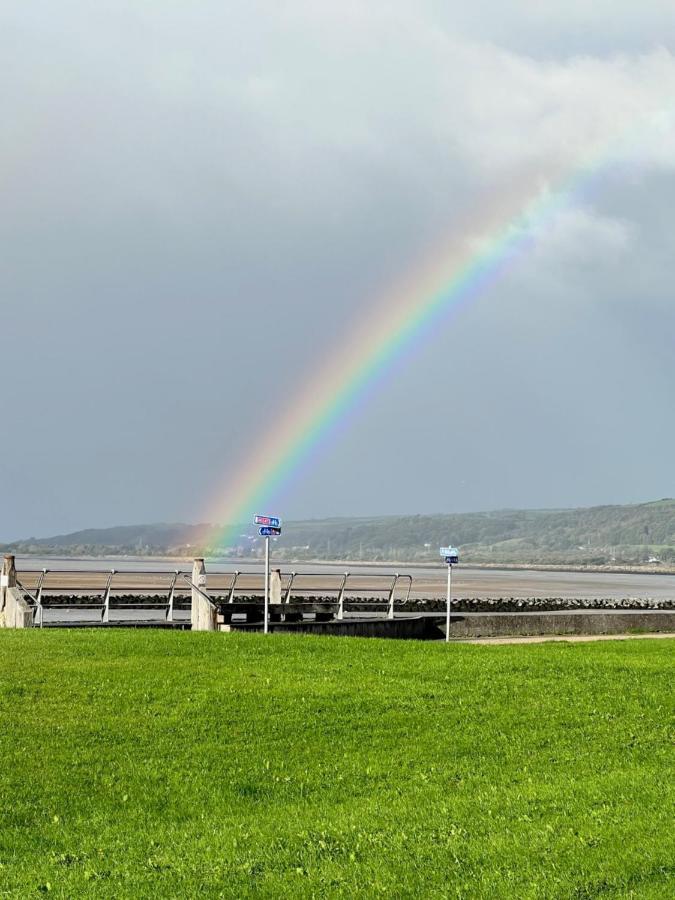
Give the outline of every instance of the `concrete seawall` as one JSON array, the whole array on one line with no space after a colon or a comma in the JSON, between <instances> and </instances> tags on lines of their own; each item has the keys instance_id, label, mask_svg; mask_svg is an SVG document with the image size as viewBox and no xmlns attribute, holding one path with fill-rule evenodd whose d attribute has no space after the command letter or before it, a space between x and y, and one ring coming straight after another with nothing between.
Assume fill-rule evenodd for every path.
<instances>
[{"instance_id":1,"label":"concrete seawall","mask_svg":"<svg viewBox=\"0 0 675 900\"><path fill-rule=\"evenodd\" d=\"M453 615L450 630L451 637L456 639L482 637L550 635L603 635L641 633L675 632L675 612L645 611L623 612L581 612L507 613L463 615Z\"/></svg>"},{"instance_id":2,"label":"concrete seawall","mask_svg":"<svg viewBox=\"0 0 675 900\"><path fill-rule=\"evenodd\" d=\"M367 637L423 640L442 636L437 625L439 621L435 617L419 616L391 620L382 618L372 619L364 618L338 621L318 622L294 622L270 623L270 632L356 637ZM248 624L220 625L220 631L263 631L262 623Z\"/></svg>"},{"instance_id":3,"label":"concrete seawall","mask_svg":"<svg viewBox=\"0 0 675 900\"><path fill-rule=\"evenodd\" d=\"M512 613L453 615L450 631L451 639L458 640L485 637L578 635L619 635L649 633L675 633L675 612L620 612L608 613L579 611L564 613ZM272 622L269 631L288 633L426 640L445 637L445 619L439 616L425 615L421 616L407 616L391 620L380 618L362 618L323 622ZM247 623L220 624L220 631L262 631L262 622Z\"/></svg>"}]
</instances>

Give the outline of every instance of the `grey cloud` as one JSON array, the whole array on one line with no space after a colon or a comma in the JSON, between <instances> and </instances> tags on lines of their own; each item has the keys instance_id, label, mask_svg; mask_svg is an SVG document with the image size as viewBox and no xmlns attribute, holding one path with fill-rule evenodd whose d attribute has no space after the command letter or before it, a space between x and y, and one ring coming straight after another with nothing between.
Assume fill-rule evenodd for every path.
<instances>
[{"instance_id":1,"label":"grey cloud","mask_svg":"<svg viewBox=\"0 0 675 900\"><path fill-rule=\"evenodd\" d=\"M3 129L0 147L0 259L3 353L12 373L6 384L23 444L0 452L0 475L12 488L0 525L0 537L143 519L199 517L225 470L232 470L264 429L378 296L385 296L446 233L458 240L481 240L482 209L555 188L581 160L611 159L619 137L631 132L630 151L588 184L571 208L550 220L514 271L410 357L283 500L287 516L596 502L672 494L668 451L675 434L663 411L673 393L675 370L664 335L674 326L671 286L674 128L642 127L647 111L669 114L675 83L672 11L663 3L564 4L434 3L160 3L11 2L0 11ZM623 407L618 397L656 423L649 441L649 472L619 441ZM460 494L439 491L435 474L451 458L467 474ZM393 422L403 410L410 429L396 436L397 453L383 454ZM448 383L460 398L451 416L442 410ZM604 433L612 449L600 458Z\"/></svg>"}]
</instances>

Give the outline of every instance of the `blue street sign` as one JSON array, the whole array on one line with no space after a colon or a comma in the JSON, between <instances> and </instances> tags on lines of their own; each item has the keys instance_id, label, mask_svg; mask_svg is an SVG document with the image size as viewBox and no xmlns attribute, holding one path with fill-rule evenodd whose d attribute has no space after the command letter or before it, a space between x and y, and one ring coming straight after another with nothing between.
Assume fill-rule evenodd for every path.
<instances>
[{"instance_id":1,"label":"blue street sign","mask_svg":"<svg viewBox=\"0 0 675 900\"><path fill-rule=\"evenodd\" d=\"M446 556L445 559L446 564L450 565L457 564L459 560L459 558L456 554L455 556Z\"/></svg>"},{"instance_id":2,"label":"blue street sign","mask_svg":"<svg viewBox=\"0 0 675 900\"><path fill-rule=\"evenodd\" d=\"M266 537L273 536L279 536L281 533L281 528L277 527L265 526L261 526L259 529L259 534Z\"/></svg>"},{"instance_id":3,"label":"blue street sign","mask_svg":"<svg viewBox=\"0 0 675 900\"><path fill-rule=\"evenodd\" d=\"M277 517L272 516L256 515L254 518L254 524L262 526L269 526L275 528L279 528L281 525L281 519Z\"/></svg>"}]
</instances>

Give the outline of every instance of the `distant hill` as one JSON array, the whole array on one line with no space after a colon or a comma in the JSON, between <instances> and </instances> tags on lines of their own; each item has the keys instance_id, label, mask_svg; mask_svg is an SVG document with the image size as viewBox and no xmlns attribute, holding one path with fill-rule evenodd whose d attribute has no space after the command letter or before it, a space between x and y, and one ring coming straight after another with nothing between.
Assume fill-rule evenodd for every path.
<instances>
[{"instance_id":1,"label":"distant hill","mask_svg":"<svg viewBox=\"0 0 675 900\"><path fill-rule=\"evenodd\" d=\"M274 545L275 557L280 560L305 560L314 559L422 562L438 559L438 547L449 542L460 546L463 560L483 563L580 564L592 565L645 563L654 558L664 563L675 563L675 499L667 499L643 504L555 510L503 510L474 513L325 519L284 523L283 537ZM215 545L215 531L207 525L171 524L152 524L80 531L72 534L14 542L3 549L22 554L119 555L224 555L249 556L261 552L254 527L243 526L238 530L251 536L236 547L225 548Z\"/></svg>"},{"instance_id":2,"label":"distant hill","mask_svg":"<svg viewBox=\"0 0 675 900\"><path fill-rule=\"evenodd\" d=\"M451 543L461 546L463 559L479 562L604 564L612 562L638 563L656 557L665 562L675 562L675 500L668 499L639 505L552 510L503 510L477 513L324 520L288 523L284 530L284 538L275 551L302 558L303 552L312 558L424 561L437 558L438 547Z\"/></svg>"},{"instance_id":3,"label":"distant hill","mask_svg":"<svg viewBox=\"0 0 675 900\"><path fill-rule=\"evenodd\" d=\"M6 545L6 548L17 552L46 554L63 553L86 555L121 554L149 555L180 554L194 547L199 548L208 542L212 528L207 525L174 524L159 523L153 524L86 529L72 533L43 538L31 538Z\"/></svg>"}]
</instances>

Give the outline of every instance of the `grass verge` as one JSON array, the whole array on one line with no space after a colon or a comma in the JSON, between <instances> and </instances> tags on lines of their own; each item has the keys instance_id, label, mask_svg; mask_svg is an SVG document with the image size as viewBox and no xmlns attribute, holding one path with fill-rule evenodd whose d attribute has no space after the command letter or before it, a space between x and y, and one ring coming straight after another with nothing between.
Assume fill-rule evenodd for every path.
<instances>
[{"instance_id":1,"label":"grass verge","mask_svg":"<svg viewBox=\"0 0 675 900\"><path fill-rule=\"evenodd\" d=\"M672 897L674 860L673 685L675 640L493 647L313 637L86 630L0 632L0 897L225 897L422 896L511 898Z\"/></svg>"}]
</instances>

